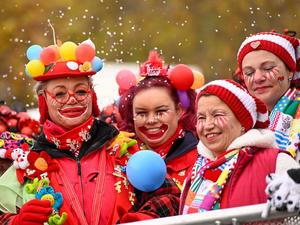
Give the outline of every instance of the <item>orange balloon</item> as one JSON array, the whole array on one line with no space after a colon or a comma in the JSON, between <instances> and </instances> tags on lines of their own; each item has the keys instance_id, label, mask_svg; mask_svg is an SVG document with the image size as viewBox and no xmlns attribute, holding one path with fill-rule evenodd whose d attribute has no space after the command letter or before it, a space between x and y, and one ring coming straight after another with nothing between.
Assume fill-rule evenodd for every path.
<instances>
[{"instance_id":1,"label":"orange balloon","mask_svg":"<svg viewBox=\"0 0 300 225\"><path fill-rule=\"evenodd\" d=\"M191 89L197 89L203 86L205 82L205 80L204 76L201 72L197 71L193 71L194 79L194 81L191 87Z\"/></svg>"}]
</instances>

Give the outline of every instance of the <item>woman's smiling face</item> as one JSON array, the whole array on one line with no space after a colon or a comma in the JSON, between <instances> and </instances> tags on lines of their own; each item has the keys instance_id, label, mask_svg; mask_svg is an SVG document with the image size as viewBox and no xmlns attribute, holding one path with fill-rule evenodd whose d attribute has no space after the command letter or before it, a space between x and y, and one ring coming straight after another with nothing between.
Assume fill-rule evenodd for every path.
<instances>
[{"instance_id":1,"label":"woman's smiling face","mask_svg":"<svg viewBox=\"0 0 300 225\"><path fill-rule=\"evenodd\" d=\"M92 102L90 85L88 79L83 76L78 77L66 78L61 78L50 80L46 84L44 92L49 114L51 120L56 124L68 130L72 129L87 121L92 114Z\"/></svg>"},{"instance_id":2,"label":"woman's smiling face","mask_svg":"<svg viewBox=\"0 0 300 225\"><path fill-rule=\"evenodd\" d=\"M200 140L216 157L226 151L230 144L238 137L242 135L243 131L241 123L237 119L231 109L219 98L213 95L199 97L198 101L197 120L196 131L197 129L197 134Z\"/></svg>"},{"instance_id":3,"label":"woman's smiling face","mask_svg":"<svg viewBox=\"0 0 300 225\"><path fill-rule=\"evenodd\" d=\"M175 104L166 88L158 87L154 87L138 92L135 96L133 100L133 105L134 125L136 134L138 138L151 148L157 148L163 144L175 133L178 126L178 122L180 118L181 112L181 108Z\"/></svg>"}]
</instances>

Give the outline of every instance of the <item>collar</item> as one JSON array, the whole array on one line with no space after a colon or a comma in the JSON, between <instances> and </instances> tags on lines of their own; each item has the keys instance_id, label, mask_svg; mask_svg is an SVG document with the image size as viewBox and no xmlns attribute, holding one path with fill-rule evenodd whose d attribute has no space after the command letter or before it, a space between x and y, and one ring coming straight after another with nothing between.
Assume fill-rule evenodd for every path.
<instances>
[{"instance_id":1,"label":"collar","mask_svg":"<svg viewBox=\"0 0 300 225\"><path fill-rule=\"evenodd\" d=\"M268 129L251 129L244 134L238 137L230 144L226 150L227 151L231 149L241 148L247 146L251 147L266 148L276 148L277 146L275 139L275 135L274 132L273 132ZM215 157L209 149L200 141L199 142L197 146L198 152L198 153L203 156L212 160L216 158Z\"/></svg>"}]
</instances>

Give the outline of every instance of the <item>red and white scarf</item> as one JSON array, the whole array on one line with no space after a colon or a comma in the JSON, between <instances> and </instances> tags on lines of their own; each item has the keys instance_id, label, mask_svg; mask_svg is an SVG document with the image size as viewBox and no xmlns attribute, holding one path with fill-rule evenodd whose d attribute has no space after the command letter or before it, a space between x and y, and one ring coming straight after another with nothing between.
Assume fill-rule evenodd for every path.
<instances>
[{"instance_id":1,"label":"red and white scarf","mask_svg":"<svg viewBox=\"0 0 300 225\"><path fill-rule=\"evenodd\" d=\"M75 155L73 156L78 157L81 147L84 142L86 142L91 139L90 130L94 121L94 117L91 116L88 120L79 126L71 130L67 131L62 128L51 121L47 119L43 126L43 129L46 139L50 142L56 145L57 148L61 150L68 150L70 151Z\"/></svg>"}]
</instances>

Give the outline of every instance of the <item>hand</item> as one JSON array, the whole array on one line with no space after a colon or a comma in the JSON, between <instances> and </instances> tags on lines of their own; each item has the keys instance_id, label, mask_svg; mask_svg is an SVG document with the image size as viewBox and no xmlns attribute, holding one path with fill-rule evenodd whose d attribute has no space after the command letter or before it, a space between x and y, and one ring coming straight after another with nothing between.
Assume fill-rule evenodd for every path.
<instances>
[{"instance_id":1,"label":"hand","mask_svg":"<svg viewBox=\"0 0 300 225\"><path fill-rule=\"evenodd\" d=\"M272 174L268 175L266 179L268 184L266 189L266 193L269 197L270 207L274 207L277 210L286 210L289 212L295 212L299 210L300 206L300 183L295 182L300 178L300 169L291 169L285 173L281 175L276 174ZM296 174L296 180L293 178Z\"/></svg>"},{"instance_id":2,"label":"hand","mask_svg":"<svg viewBox=\"0 0 300 225\"><path fill-rule=\"evenodd\" d=\"M18 215L12 220L11 224L14 225L43 225L45 221L46 222L47 222L49 217L52 213L53 210L51 206L51 202L50 201L34 199L28 202L22 206Z\"/></svg>"}]
</instances>

